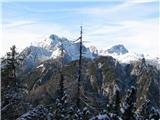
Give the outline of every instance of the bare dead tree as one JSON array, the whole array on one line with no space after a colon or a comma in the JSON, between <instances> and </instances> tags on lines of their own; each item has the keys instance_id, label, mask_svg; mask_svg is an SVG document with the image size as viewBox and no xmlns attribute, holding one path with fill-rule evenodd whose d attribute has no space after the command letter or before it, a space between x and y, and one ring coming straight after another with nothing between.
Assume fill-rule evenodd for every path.
<instances>
[{"instance_id":1,"label":"bare dead tree","mask_svg":"<svg viewBox=\"0 0 160 120\"><path fill-rule=\"evenodd\" d=\"M80 42L79 55L79 63L78 76L78 84L77 97L77 103L76 104L79 109L80 105L80 85L81 77L82 63L82 46L83 48L82 43L82 26L80 26L81 30L80 33L80 37L79 38Z\"/></svg>"},{"instance_id":2,"label":"bare dead tree","mask_svg":"<svg viewBox=\"0 0 160 120\"><path fill-rule=\"evenodd\" d=\"M63 58L64 60L64 47L62 41L61 42L61 48L60 46L61 50L61 59L60 72L60 84L59 82L60 86L60 97L62 98L64 95L64 77L63 72L64 62Z\"/></svg>"}]
</instances>

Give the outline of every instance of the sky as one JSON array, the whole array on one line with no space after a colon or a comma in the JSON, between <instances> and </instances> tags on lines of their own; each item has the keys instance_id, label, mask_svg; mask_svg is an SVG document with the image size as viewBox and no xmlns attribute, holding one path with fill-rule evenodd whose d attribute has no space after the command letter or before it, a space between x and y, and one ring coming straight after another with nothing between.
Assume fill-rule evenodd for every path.
<instances>
[{"instance_id":1,"label":"sky","mask_svg":"<svg viewBox=\"0 0 160 120\"><path fill-rule=\"evenodd\" d=\"M20 51L31 44L43 40L52 34L56 34L60 37L65 37L70 40L74 40L79 37L80 26L83 25L83 40L86 41L85 44L87 46L95 45L98 49L106 49L114 45L119 44L123 44L128 50L132 52L148 54L160 57L160 48L159 27L160 27L159 22L160 15L159 14L159 4L158 0L100 0L102 1L94 0L73 0L68 1L66 0L45 0L30 0L26 1L14 0L5 0L0 3L0 18L1 33L0 37L1 41L1 51L0 55L4 55L14 43L17 47L17 50Z\"/></svg>"}]
</instances>

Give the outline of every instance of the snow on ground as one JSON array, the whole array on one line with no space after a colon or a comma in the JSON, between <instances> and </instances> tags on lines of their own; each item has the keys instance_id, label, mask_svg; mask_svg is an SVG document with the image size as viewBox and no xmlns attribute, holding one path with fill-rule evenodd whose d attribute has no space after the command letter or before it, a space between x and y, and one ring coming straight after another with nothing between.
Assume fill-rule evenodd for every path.
<instances>
[{"instance_id":1,"label":"snow on ground","mask_svg":"<svg viewBox=\"0 0 160 120\"><path fill-rule=\"evenodd\" d=\"M44 64L42 64L38 66L36 67L38 68L44 67Z\"/></svg>"}]
</instances>

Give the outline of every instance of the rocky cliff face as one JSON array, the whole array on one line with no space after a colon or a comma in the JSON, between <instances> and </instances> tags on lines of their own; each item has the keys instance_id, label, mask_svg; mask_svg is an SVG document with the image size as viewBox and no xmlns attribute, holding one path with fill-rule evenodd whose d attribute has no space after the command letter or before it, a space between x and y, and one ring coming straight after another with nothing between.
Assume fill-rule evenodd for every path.
<instances>
[{"instance_id":1,"label":"rocky cliff face","mask_svg":"<svg viewBox=\"0 0 160 120\"><path fill-rule=\"evenodd\" d=\"M102 108L106 106L106 104L112 100L115 93L116 89L120 89L122 99L127 90L133 86L137 87L137 107L141 106L146 99L150 99L153 106L160 109L159 104L159 96L160 87L159 89L160 81L159 75L160 71L156 67L146 64L144 60L128 64L121 64L115 59L111 57L107 56L108 57L99 57L94 59L89 59L85 58L83 59L81 87L81 95L82 101L92 105L96 108ZM27 99L32 102L37 104L40 103L47 103L56 98L59 81L60 77L59 72L59 62L58 58L53 60L48 60L42 63L27 74L23 78L27 84L28 94ZM70 101L75 102L76 95L77 89L78 67L78 61L72 61L72 62L65 64L63 71L64 77L64 84L66 91L70 97Z\"/></svg>"}]
</instances>

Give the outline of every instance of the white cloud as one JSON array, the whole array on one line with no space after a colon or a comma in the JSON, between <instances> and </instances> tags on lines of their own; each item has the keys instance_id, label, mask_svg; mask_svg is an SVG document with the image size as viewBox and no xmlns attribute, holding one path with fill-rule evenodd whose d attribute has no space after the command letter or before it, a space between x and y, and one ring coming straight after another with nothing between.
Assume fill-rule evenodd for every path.
<instances>
[{"instance_id":1,"label":"white cloud","mask_svg":"<svg viewBox=\"0 0 160 120\"><path fill-rule=\"evenodd\" d=\"M106 48L109 46L120 43L124 44L130 50L134 52L143 53L147 53L156 55L156 56L160 54L159 48L160 48L159 44L159 40L158 36L159 32L158 27L158 21L153 19L152 20L138 21L125 21L117 23L115 23L115 25L102 24L92 25L93 23L84 26L84 40L86 41L90 41L90 43L87 43L88 46L93 44L99 48ZM39 24L41 23L33 24L26 24L25 26L21 26L17 27L12 23L8 24L10 25L4 25L3 28L3 38L1 42L3 46L2 45L1 55L8 51L10 46L14 44L16 44L20 51L21 50L35 41L40 41L45 39L45 38L51 34L56 34L61 37L66 37L72 40L78 37L79 35L79 31L74 31L73 29L69 29L69 27L66 27L62 25L56 24ZM18 23L22 23L24 22L20 22Z\"/></svg>"},{"instance_id":2,"label":"white cloud","mask_svg":"<svg viewBox=\"0 0 160 120\"><path fill-rule=\"evenodd\" d=\"M128 2L123 2L123 3L116 5L108 7L110 8L104 7L88 7L90 8L87 7L75 9L75 11L80 13L94 15L102 15L111 13L116 12L123 9L124 8L132 6L133 5Z\"/></svg>"},{"instance_id":3,"label":"white cloud","mask_svg":"<svg viewBox=\"0 0 160 120\"><path fill-rule=\"evenodd\" d=\"M119 22L121 25L113 27L114 26L109 26L95 27L97 28L91 27L87 30L92 32L87 33L86 35L88 40L90 40L92 44L96 45L99 49L101 48L105 48L108 46L110 46L116 44L121 43L125 45L133 52L141 53L152 54L155 56L160 56L159 54L160 52L159 47L160 49L159 33L158 24L158 20L150 19L152 20L138 21L127 21ZM92 29L93 31L91 31Z\"/></svg>"},{"instance_id":4,"label":"white cloud","mask_svg":"<svg viewBox=\"0 0 160 120\"><path fill-rule=\"evenodd\" d=\"M102 16L106 15L106 17L116 16L117 18L122 17L123 14L125 18L129 15L133 15L132 16L136 15L138 17L137 15L149 14L155 10L158 5L153 6L156 8L149 8L151 7L143 4L147 3L158 2L158 0L124 0L123 2L115 5L111 5L107 7L101 7L103 6L99 7L100 6L88 7L78 8L72 11L74 11L78 13L86 14L91 15L95 15L99 16L102 15ZM106 3L107 5L107 2Z\"/></svg>"},{"instance_id":5,"label":"white cloud","mask_svg":"<svg viewBox=\"0 0 160 120\"><path fill-rule=\"evenodd\" d=\"M52 34L56 34L61 37L67 37L70 39L76 38L79 34L80 33L76 33L72 32L64 26L57 24L48 24L36 23L35 21L33 25L32 23L34 22L29 22L15 21L17 22L12 22L7 24L3 24L2 36L1 43L1 51L0 56L4 55L9 49L11 46L15 44L17 47L19 51L20 51L25 48L25 47L30 45L32 43L44 40L47 37ZM29 24L30 23L32 24Z\"/></svg>"},{"instance_id":6,"label":"white cloud","mask_svg":"<svg viewBox=\"0 0 160 120\"><path fill-rule=\"evenodd\" d=\"M6 28L8 29L12 27L16 27L21 26L33 24L36 22L32 21L26 20L23 20L19 21L14 21L5 25Z\"/></svg>"}]
</instances>

